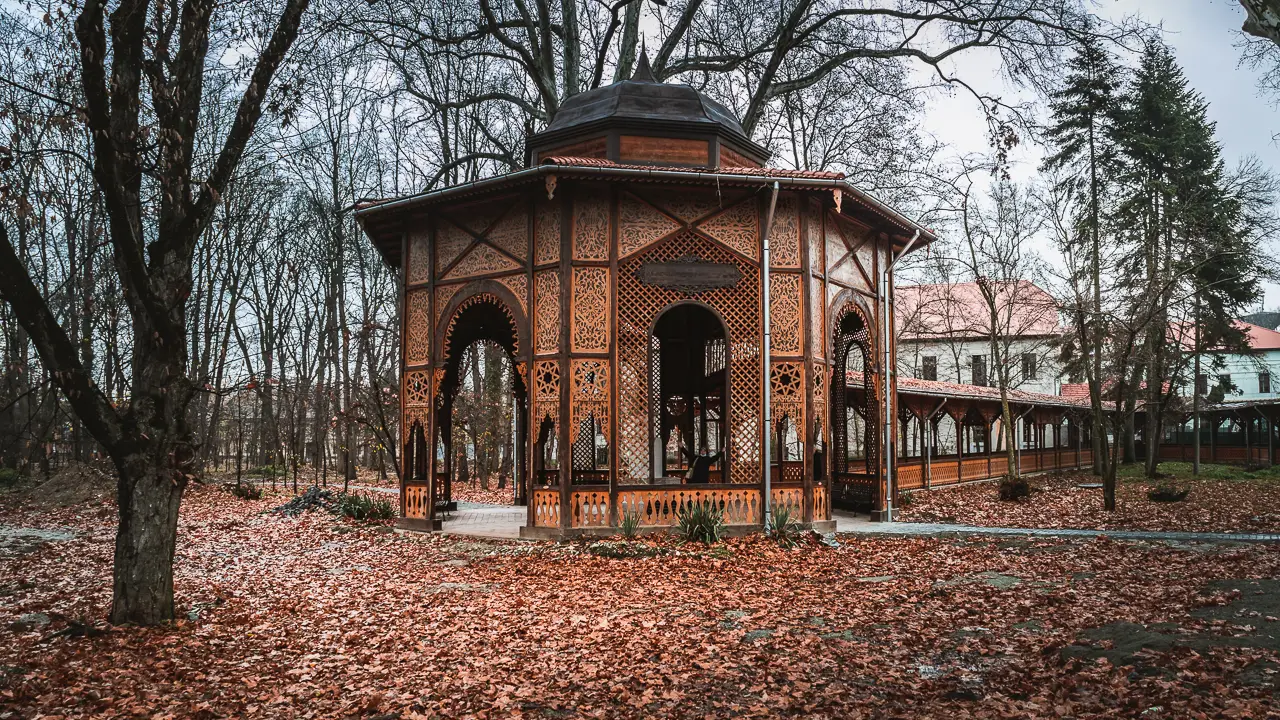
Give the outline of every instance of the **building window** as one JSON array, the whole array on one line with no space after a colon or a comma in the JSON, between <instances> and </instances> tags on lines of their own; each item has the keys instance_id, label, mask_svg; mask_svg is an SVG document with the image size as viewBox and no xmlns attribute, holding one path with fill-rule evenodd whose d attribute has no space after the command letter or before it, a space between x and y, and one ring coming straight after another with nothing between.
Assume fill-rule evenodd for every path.
<instances>
[{"instance_id":1,"label":"building window","mask_svg":"<svg viewBox=\"0 0 1280 720\"><path fill-rule=\"evenodd\" d=\"M1225 393L1231 392L1232 387L1231 374L1220 374L1218 377L1218 383Z\"/></svg>"},{"instance_id":2,"label":"building window","mask_svg":"<svg viewBox=\"0 0 1280 720\"><path fill-rule=\"evenodd\" d=\"M972 384L976 386L987 386L988 382L986 362L986 357L982 355L975 355L971 357L972 379Z\"/></svg>"},{"instance_id":3,"label":"building window","mask_svg":"<svg viewBox=\"0 0 1280 720\"><path fill-rule=\"evenodd\" d=\"M937 356L922 356L921 361L921 369L919 377L924 380L937 381Z\"/></svg>"},{"instance_id":4,"label":"building window","mask_svg":"<svg viewBox=\"0 0 1280 720\"><path fill-rule=\"evenodd\" d=\"M1207 374L1202 373L1197 375L1196 380L1196 395L1208 395L1208 381Z\"/></svg>"},{"instance_id":5,"label":"building window","mask_svg":"<svg viewBox=\"0 0 1280 720\"><path fill-rule=\"evenodd\" d=\"M1022 369L1022 376L1025 381L1033 381L1037 379L1037 358L1035 354L1025 353L1021 355Z\"/></svg>"},{"instance_id":6,"label":"building window","mask_svg":"<svg viewBox=\"0 0 1280 720\"><path fill-rule=\"evenodd\" d=\"M1261 394L1271 394L1271 389L1270 376L1269 372L1262 372L1258 374L1258 384L1259 388L1258 392Z\"/></svg>"}]
</instances>

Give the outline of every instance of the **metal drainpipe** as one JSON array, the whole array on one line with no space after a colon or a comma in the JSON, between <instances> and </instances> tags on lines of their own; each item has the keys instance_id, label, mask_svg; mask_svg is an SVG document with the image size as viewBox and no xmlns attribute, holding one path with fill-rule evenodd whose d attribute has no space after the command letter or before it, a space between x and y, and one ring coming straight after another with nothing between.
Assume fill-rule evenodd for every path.
<instances>
[{"instance_id":1,"label":"metal drainpipe","mask_svg":"<svg viewBox=\"0 0 1280 720\"><path fill-rule=\"evenodd\" d=\"M892 402L890 391L893 369L890 362L891 350L890 333L890 309L891 299L888 287L889 280L896 265L912 248L922 233L917 229L911 239L900 253L883 270L877 294L881 302L882 312L882 325L880 335L883 354L882 386L884 398L884 408L882 429L883 441L883 452L885 459L885 520L892 521L893 515L892 479L893 475L893 436L896 432L896 424L892 414ZM888 432L891 427L893 432Z\"/></svg>"},{"instance_id":2,"label":"metal drainpipe","mask_svg":"<svg viewBox=\"0 0 1280 720\"><path fill-rule=\"evenodd\" d=\"M773 185L766 225L762 234L763 248L762 259L763 305L763 412L765 427L763 449L764 487L763 510L764 508L763 526L766 533L769 529L771 522L771 446L772 435L771 396L771 362L770 266L771 262L769 237L774 216L779 188L779 183L775 181Z\"/></svg>"}]
</instances>

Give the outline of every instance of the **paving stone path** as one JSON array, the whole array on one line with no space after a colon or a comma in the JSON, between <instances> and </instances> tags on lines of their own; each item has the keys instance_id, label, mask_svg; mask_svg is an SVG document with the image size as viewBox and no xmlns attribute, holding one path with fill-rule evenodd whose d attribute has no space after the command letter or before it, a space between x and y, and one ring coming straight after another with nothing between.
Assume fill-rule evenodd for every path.
<instances>
[{"instance_id":1,"label":"paving stone path","mask_svg":"<svg viewBox=\"0 0 1280 720\"><path fill-rule=\"evenodd\" d=\"M958 524L895 522L891 523L873 522L862 516L837 512L832 514L837 522L837 532L874 537L901 537L906 536L939 537L995 536L1066 537L1095 537L1104 535L1112 539L1184 542L1280 542L1280 534L1212 533L1109 530L982 527Z\"/></svg>"}]
</instances>

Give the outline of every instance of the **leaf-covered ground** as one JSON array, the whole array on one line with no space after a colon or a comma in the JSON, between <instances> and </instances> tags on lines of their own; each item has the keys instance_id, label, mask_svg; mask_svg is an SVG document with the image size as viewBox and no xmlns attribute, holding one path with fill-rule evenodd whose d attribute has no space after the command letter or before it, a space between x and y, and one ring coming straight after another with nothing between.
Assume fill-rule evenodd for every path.
<instances>
[{"instance_id":1,"label":"leaf-covered ground","mask_svg":"<svg viewBox=\"0 0 1280 720\"><path fill-rule=\"evenodd\" d=\"M640 718L665 717L1264 717L1276 712L1277 629L1280 550L1273 547L1010 540L842 540L839 549L814 543L789 551L756 537L731 541L706 551L666 541L658 557L615 559L596 556L584 544L505 544L400 534L315 513L293 519L259 514L282 498L243 502L213 488L194 488L184 502L176 566L181 623L161 629L106 628L113 513L109 504L54 510L0 500L0 615L0 717L435 717ZM71 530L73 538L22 536L13 527Z\"/></svg>"},{"instance_id":2,"label":"leaf-covered ground","mask_svg":"<svg viewBox=\"0 0 1280 720\"><path fill-rule=\"evenodd\" d=\"M1101 489L1079 487L1083 484L1097 484L1100 479L1086 473L1045 474L1028 478L1035 491L1030 497L1016 502L1000 501L995 481L911 493L910 503L901 508L900 520L911 522L946 522L991 527L1056 528L1206 532L1280 533L1280 475L1270 470L1247 472L1226 466L1206 466L1202 477L1192 478L1189 465L1165 462L1160 469L1170 477L1154 482L1138 476L1139 467L1125 467L1117 488L1117 511L1103 511ZM1151 501L1146 493L1164 481L1191 490L1185 501L1172 503Z\"/></svg>"}]
</instances>

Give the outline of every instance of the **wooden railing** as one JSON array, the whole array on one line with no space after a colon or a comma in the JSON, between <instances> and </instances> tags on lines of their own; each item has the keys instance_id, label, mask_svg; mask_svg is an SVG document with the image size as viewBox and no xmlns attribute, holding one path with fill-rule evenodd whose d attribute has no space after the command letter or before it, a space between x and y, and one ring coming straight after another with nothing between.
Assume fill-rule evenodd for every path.
<instances>
[{"instance_id":1,"label":"wooden railing","mask_svg":"<svg viewBox=\"0 0 1280 720\"><path fill-rule=\"evenodd\" d=\"M1211 463L1242 464L1251 463L1266 464L1270 462L1269 451L1265 444L1248 448L1239 446L1219 446L1204 442L1200 449L1200 458L1202 462ZM1162 444L1159 450L1160 460L1193 462L1195 453L1194 445Z\"/></svg>"},{"instance_id":2,"label":"wooden railing","mask_svg":"<svg viewBox=\"0 0 1280 720\"><path fill-rule=\"evenodd\" d=\"M404 500L405 506L404 517L412 519L426 519L428 515L428 484L406 484L404 492Z\"/></svg>"},{"instance_id":3,"label":"wooden railing","mask_svg":"<svg viewBox=\"0 0 1280 720\"><path fill-rule=\"evenodd\" d=\"M939 458L932 458L927 469L917 458L899 460L897 469L899 490L909 490L950 485L963 482L999 477L1006 474L1008 460L1006 454L973 456L960 459L953 455ZM1092 453L1088 450L1081 450L1078 455L1074 448L1058 448L1038 451L1021 451L1019 463L1022 473L1069 468L1086 467L1092 463Z\"/></svg>"},{"instance_id":4,"label":"wooden railing","mask_svg":"<svg viewBox=\"0 0 1280 720\"><path fill-rule=\"evenodd\" d=\"M560 492L558 488L547 489L541 488L533 490L533 514L535 527L560 527Z\"/></svg>"}]
</instances>

